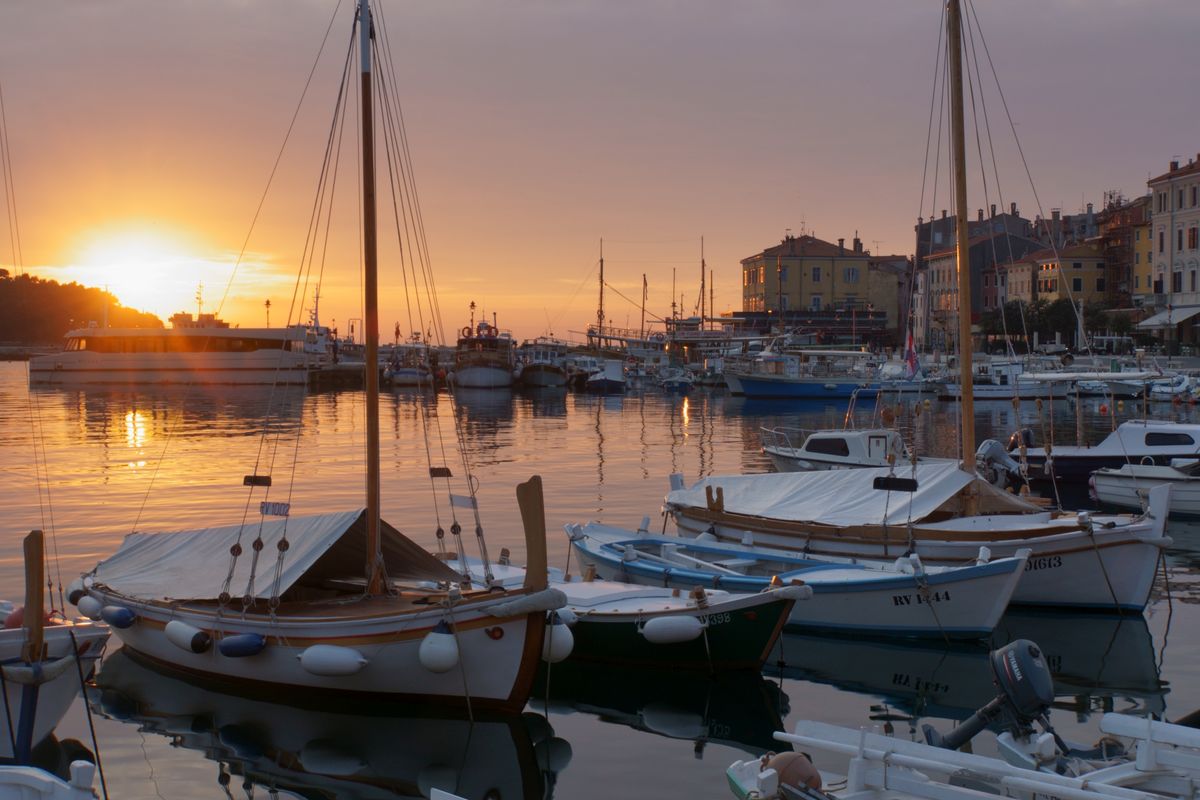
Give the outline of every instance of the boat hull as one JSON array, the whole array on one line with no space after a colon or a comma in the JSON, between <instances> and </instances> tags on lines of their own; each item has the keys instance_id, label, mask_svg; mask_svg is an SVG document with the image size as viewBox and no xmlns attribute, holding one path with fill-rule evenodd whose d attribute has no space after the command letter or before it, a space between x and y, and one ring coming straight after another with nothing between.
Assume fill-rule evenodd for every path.
<instances>
[{"instance_id":1,"label":"boat hull","mask_svg":"<svg viewBox=\"0 0 1200 800\"><path fill-rule=\"evenodd\" d=\"M682 609L665 613L644 614L636 612L622 614L610 613L581 616L573 627L574 645L570 658L574 660L595 661L662 668L701 670L707 672L723 670L761 669L789 617L793 600L752 594L711 601L707 607ZM694 617L704 626L700 637L680 642L652 642L642 630L648 619L679 618Z\"/></svg>"},{"instance_id":2,"label":"boat hull","mask_svg":"<svg viewBox=\"0 0 1200 800\"><path fill-rule=\"evenodd\" d=\"M319 692L385 696L397 700L467 705L466 691L470 691L470 706L508 711L520 710L526 702L535 673L543 637L544 616L542 612L500 617L489 614L502 600L462 604L450 614L436 605L428 610L399 613L364 609L363 614L321 616L315 609L310 616L294 618L226 611L220 618L214 605L169 606L139 601L94 587L90 594L105 605L120 605L133 611L137 622L116 632L124 645L143 657L174 670L198 674L226 682L267 685ZM319 675L306 670L299 658L309 647L320 644L353 649L368 662L350 675ZM442 620L452 624L459 652L458 664L442 673L424 667L420 655L421 642ZM169 641L165 625L174 619L210 635L214 643L206 652L194 653ZM254 633L265 638L265 647L256 654L237 657L222 655L220 644L223 638Z\"/></svg>"},{"instance_id":3,"label":"boat hull","mask_svg":"<svg viewBox=\"0 0 1200 800\"><path fill-rule=\"evenodd\" d=\"M878 392L878 385L864 382L833 379L799 379L773 376L743 375L735 376L740 389L739 393L751 398L780 398L803 399L848 398L855 396L862 398L873 398Z\"/></svg>"},{"instance_id":4,"label":"boat hull","mask_svg":"<svg viewBox=\"0 0 1200 800\"><path fill-rule=\"evenodd\" d=\"M36 698L27 708L24 704L30 696L25 686L6 677L3 688L6 713L0 715L0 758L14 759L13 741L18 738L25 714L33 713L29 745L35 745L51 734L82 689L76 663L67 663L61 673L36 687ZM75 652L79 653L83 675L88 676L101 656L109 635L107 626L84 622L67 625L50 625L43 630L47 656L43 663L51 664ZM18 666L22 664L21 651L25 636L24 628L0 629L0 664Z\"/></svg>"},{"instance_id":5,"label":"boat hull","mask_svg":"<svg viewBox=\"0 0 1200 800\"><path fill-rule=\"evenodd\" d=\"M833 564L807 566L777 575L785 584L794 579L813 589L811 598L796 603L788 620L788 626L842 633L911 637L976 639L988 636L997 625L1020 578L1024 560L1016 557L973 567L920 574L877 571ZM582 565L593 567L598 575L610 580L689 589L699 586L737 592L761 591L771 586L772 576L718 573L676 565L664 566L661 559L622 557L628 541L635 541L632 535L623 543L619 530L587 525L571 533L572 543ZM672 537L657 537L652 541L661 542Z\"/></svg>"},{"instance_id":6,"label":"boat hull","mask_svg":"<svg viewBox=\"0 0 1200 800\"><path fill-rule=\"evenodd\" d=\"M546 364L530 364L521 369L520 380L523 385L531 387L554 388L567 386L568 375L562 367Z\"/></svg>"},{"instance_id":7,"label":"boat hull","mask_svg":"<svg viewBox=\"0 0 1200 800\"><path fill-rule=\"evenodd\" d=\"M1200 479L1183 475L1172 478L1157 477L1148 473L1153 471L1166 472L1170 468L1152 467L1148 470L1140 466L1127 466L1120 469L1104 469L1094 472L1091 480L1093 492L1100 505L1141 511L1145 504L1145 496L1150 488L1167 483L1171 485L1169 513L1173 517L1200 518Z\"/></svg>"},{"instance_id":8,"label":"boat hull","mask_svg":"<svg viewBox=\"0 0 1200 800\"><path fill-rule=\"evenodd\" d=\"M1143 519L1105 529L1103 515L1097 515L1091 532L1054 524L1047 518L1039 535L1014 535L1003 539L992 534L1012 524L1012 518L986 516L954 519L947 523L913 526L911 546L905 529L896 530L892 539L875 539L839 533L834 529L819 533L787 521L770 520L667 504L681 536L694 537L707 532L726 542L744 542L748 536L756 545L821 555L888 561L912 550L928 565L959 565L973 562L985 546L994 558L1014 556L1020 548L1032 551L1011 600L1015 604L1099 609L1142 610L1148 601L1158 567L1162 547L1170 543L1152 522Z\"/></svg>"},{"instance_id":9,"label":"boat hull","mask_svg":"<svg viewBox=\"0 0 1200 800\"><path fill-rule=\"evenodd\" d=\"M512 371L506 368L486 365L469 365L456 368L453 378L455 385L464 388L502 388L511 387L513 383Z\"/></svg>"},{"instance_id":10,"label":"boat hull","mask_svg":"<svg viewBox=\"0 0 1200 800\"><path fill-rule=\"evenodd\" d=\"M86 351L64 352L32 359L29 368L30 383L34 385L121 384L151 385L172 384L213 384L302 385L307 383L311 360L303 353L281 350L259 350L245 353L210 352L148 353L103 353Z\"/></svg>"}]
</instances>

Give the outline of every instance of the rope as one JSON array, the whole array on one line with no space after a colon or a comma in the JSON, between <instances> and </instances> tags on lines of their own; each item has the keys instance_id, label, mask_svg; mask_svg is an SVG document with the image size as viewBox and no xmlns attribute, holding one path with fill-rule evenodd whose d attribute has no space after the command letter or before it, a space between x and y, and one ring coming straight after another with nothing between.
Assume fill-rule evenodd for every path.
<instances>
[{"instance_id":1,"label":"rope","mask_svg":"<svg viewBox=\"0 0 1200 800\"><path fill-rule=\"evenodd\" d=\"M79 655L79 650L74 631L67 630L71 639L75 662L81 690L85 698L83 703L85 710L92 742L93 752L95 756L95 762L100 780L103 797L107 800L108 796L100 749L96 733L91 706L86 700L86 684Z\"/></svg>"}]
</instances>

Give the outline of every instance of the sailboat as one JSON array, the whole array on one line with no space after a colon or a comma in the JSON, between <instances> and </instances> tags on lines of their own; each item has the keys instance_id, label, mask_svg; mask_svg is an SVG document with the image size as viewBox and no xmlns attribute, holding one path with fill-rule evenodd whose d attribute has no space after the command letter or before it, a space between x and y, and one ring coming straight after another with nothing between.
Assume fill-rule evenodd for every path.
<instances>
[{"instance_id":1,"label":"sailboat","mask_svg":"<svg viewBox=\"0 0 1200 800\"><path fill-rule=\"evenodd\" d=\"M1140 611L1148 601L1162 552L1171 540L1164 535L1169 499L1169 486L1151 490L1144 515L1108 515L1048 511L1020 497L1002 492L978 477L975 466L974 394L961 393L961 466L901 462L881 469L709 477L688 488L675 481L664 505L684 537L710 534L721 540L797 550L803 553L883 559L916 553L928 565L971 563L985 547L990 556L1005 557L1027 548L1032 552L1011 602L1016 603ZM957 29L948 35L956 248L958 283L959 385L972 386L971 293L961 43Z\"/></svg>"},{"instance_id":2,"label":"sailboat","mask_svg":"<svg viewBox=\"0 0 1200 800\"><path fill-rule=\"evenodd\" d=\"M240 523L176 532L128 534L118 551L82 577L76 599L83 614L108 621L131 654L172 669L262 688L378 695L420 703L518 712L527 700L541 654L547 611L563 606L562 593L546 588L545 522L538 476L517 489L525 527L529 568L525 584L511 588L474 584L381 519L380 440L378 369L365 369L366 441L366 507L309 516L291 516L289 504L263 501L257 519L244 514ZM379 331L372 92L372 23L368 0L358 0L356 18L361 69L365 364L378 364ZM252 488L270 485L270 476L254 474L242 482ZM448 467L430 467L431 477L449 477Z\"/></svg>"}]
</instances>

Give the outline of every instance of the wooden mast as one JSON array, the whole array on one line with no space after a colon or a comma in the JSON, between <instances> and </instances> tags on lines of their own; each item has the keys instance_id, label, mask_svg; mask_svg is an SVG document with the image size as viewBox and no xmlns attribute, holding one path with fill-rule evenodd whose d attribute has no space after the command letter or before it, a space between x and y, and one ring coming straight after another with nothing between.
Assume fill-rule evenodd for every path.
<instances>
[{"instance_id":1,"label":"wooden mast","mask_svg":"<svg viewBox=\"0 0 1200 800\"><path fill-rule=\"evenodd\" d=\"M373 154L373 121L371 79L371 16L368 0L359 0L362 136L362 157L364 277L365 379L367 434L366 500L367 504L367 590L369 594L378 594L382 589L381 549L380 532L381 501L378 345L379 338L376 221L376 207Z\"/></svg>"},{"instance_id":2,"label":"wooden mast","mask_svg":"<svg viewBox=\"0 0 1200 800\"><path fill-rule=\"evenodd\" d=\"M948 56L950 72L951 116L954 184L956 216L956 255L958 278L959 359L960 371L963 469L974 474L975 438L973 404L970 277L967 194L966 187L965 132L963 93L961 10L960 0L948 0L947 17Z\"/></svg>"}]
</instances>

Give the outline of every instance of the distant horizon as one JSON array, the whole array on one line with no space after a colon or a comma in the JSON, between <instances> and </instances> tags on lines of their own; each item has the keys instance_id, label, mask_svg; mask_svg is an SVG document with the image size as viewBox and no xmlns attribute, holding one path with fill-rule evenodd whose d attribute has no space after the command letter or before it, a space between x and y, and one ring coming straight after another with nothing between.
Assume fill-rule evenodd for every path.
<instances>
[{"instance_id":1,"label":"distant horizon","mask_svg":"<svg viewBox=\"0 0 1200 800\"><path fill-rule=\"evenodd\" d=\"M599 240L603 239L610 323L636 328L644 274L649 314L669 316L673 301L687 317L698 303L702 240L718 313L741 309L741 261L793 234L861 241L875 255L912 255L917 217L939 216L950 195L924 163L941 0L860 0L803 6L699 0L683 14L675 3L616 4L587 0L563 6L523 0L499 6L480 0L452 4L379 2L377 23L392 54L440 305L410 319L393 252L381 252L381 336L440 323L447 338L468 322L471 301L520 339L545 334L577 339L597 315ZM110 289L123 304L161 317L196 309L196 288L203 282L204 310L246 327L264 326L268 298L272 326L306 318L321 271L321 321L340 327L361 316L351 178L343 178L348 210L333 220L325 265L315 259L304 291L296 280L350 17L350 3L320 0L164 4L133 0L88 4L53 2L5 7L0 39L0 74L19 242L9 224L0 240L0 262L13 272ZM967 8L980 24L1004 91L1004 104L983 90L1002 183L972 175L971 210L1015 203L1026 218L1101 208L1107 191L1139 198L1147 180L1200 151L1189 102L1200 67L1200 9L1193 0L1014 2ZM260 214L259 202L330 19L329 44ZM1017 153L1005 114L1006 105L1022 141ZM969 141L971 162L993 157ZM1170 53L1171 70L1162 69L1152 53Z\"/></svg>"}]
</instances>

